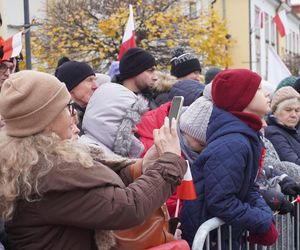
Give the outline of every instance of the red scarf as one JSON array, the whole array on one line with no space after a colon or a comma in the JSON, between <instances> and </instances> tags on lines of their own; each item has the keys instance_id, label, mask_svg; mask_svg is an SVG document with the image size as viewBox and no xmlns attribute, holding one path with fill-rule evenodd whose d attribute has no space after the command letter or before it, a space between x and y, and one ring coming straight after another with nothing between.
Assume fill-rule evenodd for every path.
<instances>
[{"instance_id":1,"label":"red scarf","mask_svg":"<svg viewBox=\"0 0 300 250\"><path fill-rule=\"evenodd\" d=\"M258 132L262 127L262 123L261 118L257 115L250 113L244 112L233 111L229 112L231 113L245 123L251 128L255 131Z\"/></svg>"}]
</instances>

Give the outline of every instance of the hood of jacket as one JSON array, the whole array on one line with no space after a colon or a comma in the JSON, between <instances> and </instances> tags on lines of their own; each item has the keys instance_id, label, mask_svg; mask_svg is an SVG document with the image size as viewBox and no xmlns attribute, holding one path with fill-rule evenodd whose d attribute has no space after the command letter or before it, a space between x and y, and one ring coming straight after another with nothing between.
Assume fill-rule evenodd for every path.
<instances>
[{"instance_id":1,"label":"hood of jacket","mask_svg":"<svg viewBox=\"0 0 300 250\"><path fill-rule=\"evenodd\" d=\"M148 110L148 101L140 95L137 95L122 85L113 83L105 83L98 88L91 97L86 109L82 125L84 133L89 139L99 146L103 145L110 150L123 156L127 156L138 157L143 149L141 143L140 145L132 132L133 127L138 123L142 114Z\"/></svg>"},{"instance_id":2,"label":"hood of jacket","mask_svg":"<svg viewBox=\"0 0 300 250\"><path fill-rule=\"evenodd\" d=\"M174 96L182 96L184 97L184 101L183 106L188 106L192 103L203 94L204 89L204 85L199 82L200 81L190 80L179 80L174 84L169 93L168 99L171 101Z\"/></svg>"}]
</instances>

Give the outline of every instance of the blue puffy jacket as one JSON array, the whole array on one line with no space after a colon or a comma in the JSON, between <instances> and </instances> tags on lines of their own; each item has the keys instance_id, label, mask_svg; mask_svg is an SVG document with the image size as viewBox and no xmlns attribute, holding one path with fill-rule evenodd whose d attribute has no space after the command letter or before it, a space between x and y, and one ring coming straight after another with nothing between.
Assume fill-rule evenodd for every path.
<instances>
[{"instance_id":1,"label":"blue puffy jacket","mask_svg":"<svg viewBox=\"0 0 300 250\"><path fill-rule=\"evenodd\" d=\"M182 96L184 97L184 101L183 106L188 106L193 103L196 99L203 95L204 85L197 81L193 80L178 80L172 87L169 92L165 92L158 95L155 100L156 104L159 106L167 102L172 101L173 97L176 96Z\"/></svg>"},{"instance_id":2,"label":"blue puffy jacket","mask_svg":"<svg viewBox=\"0 0 300 250\"><path fill-rule=\"evenodd\" d=\"M197 192L197 200L193 201L184 201L181 216L183 236L191 245L197 230L202 223L213 217L217 217L223 220L227 225L232 225L233 245L233 249L238 249L240 244L241 236L244 230L248 230L252 233L263 233L267 231L271 225L272 221L272 212L260 195L257 188L254 184L258 171L262 145L259 134L250 128L243 122L229 113L214 107L209 123L207 134L207 146L202 152L194 163L191 169ZM222 240L222 249L226 249L225 243L228 236L223 231ZM212 242L215 237L211 237Z\"/></svg>"}]
</instances>

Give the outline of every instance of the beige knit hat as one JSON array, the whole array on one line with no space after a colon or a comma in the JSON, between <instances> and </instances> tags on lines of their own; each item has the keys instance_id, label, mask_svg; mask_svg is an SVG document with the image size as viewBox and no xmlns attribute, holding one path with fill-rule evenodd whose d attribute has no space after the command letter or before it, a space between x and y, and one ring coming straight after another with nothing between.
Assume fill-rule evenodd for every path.
<instances>
[{"instance_id":1,"label":"beige knit hat","mask_svg":"<svg viewBox=\"0 0 300 250\"><path fill-rule=\"evenodd\" d=\"M298 98L300 101L300 95L293 87L287 86L279 89L275 92L272 98L271 105L271 109L273 114L276 110L278 105L279 104L284 101L289 99Z\"/></svg>"},{"instance_id":2,"label":"beige knit hat","mask_svg":"<svg viewBox=\"0 0 300 250\"><path fill-rule=\"evenodd\" d=\"M1 89L0 96L0 114L3 118L5 123L5 127L7 135L18 137L23 137L32 135L40 132L44 130L58 115L66 106L69 102L71 97L64 83L62 83L55 77L49 74L30 70L25 70L11 75L4 83Z\"/></svg>"}]
</instances>

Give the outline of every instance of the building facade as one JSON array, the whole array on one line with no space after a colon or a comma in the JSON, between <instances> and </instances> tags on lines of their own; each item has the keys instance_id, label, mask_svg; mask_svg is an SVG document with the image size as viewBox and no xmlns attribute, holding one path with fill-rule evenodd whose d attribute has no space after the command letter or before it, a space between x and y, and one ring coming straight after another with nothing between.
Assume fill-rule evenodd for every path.
<instances>
[{"instance_id":1,"label":"building facade","mask_svg":"<svg viewBox=\"0 0 300 250\"><path fill-rule=\"evenodd\" d=\"M0 10L2 21L2 25L0 28L0 35L5 39L23 29L24 21L24 9L23 0L0 0ZM30 20L41 18L45 17L45 3L48 0L28 0L29 4L29 8Z\"/></svg>"},{"instance_id":2,"label":"building facade","mask_svg":"<svg viewBox=\"0 0 300 250\"><path fill-rule=\"evenodd\" d=\"M260 74L266 80L268 65L268 46L272 46L282 58L293 57L300 57L300 19L296 12L300 8L296 6L293 9L290 1L269 0L196 0L187 2L188 8L194 13L196 8L198 15L202 11L206 11L210 8L214 8L224 20L226 20L229 33L234 42L234 46L229 50L232 57L232 68L248 68ZM283 9L286 11L289 24L289 28L288 35L282 38L278 34L277 29L273 20L274 16Z\"/></svg>"}]
</instances>

